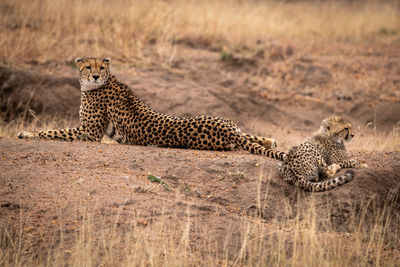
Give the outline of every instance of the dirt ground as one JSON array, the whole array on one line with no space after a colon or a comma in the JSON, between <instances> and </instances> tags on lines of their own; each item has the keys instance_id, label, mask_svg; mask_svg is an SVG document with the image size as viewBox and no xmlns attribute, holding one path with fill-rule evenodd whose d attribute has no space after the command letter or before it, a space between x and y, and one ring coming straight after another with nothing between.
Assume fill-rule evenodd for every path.
<instances>
[{"instance_id":1,"label":"dirt ground","mask_svg":"<svg viewBox=\"0 0 400 267\"><path fill-rule=\"evenodd\" d=\"M233 247L240 244L239 232L243 218L255 217L265 224L282 221L295 214L282 211L313 199L316 212L328 217L336 231L349 231L347 223L352 212L374 198L382 208L388 197L399 196L400 176L400 143L395 143L383 151L374 149L367 137L399 134L400 110L400 46L376 44L362 45L315 43L307 45L296 43L272 43L254 54L233 51L230 60L222 60L219 52L182 43L177 47L178 53L169 65L130 66L119 62L112 62L113 73L123 82L130 86L143 101L158 111L179 116L190 116L204 114L226 117L236 122L244 132L276 138L280 149L286 150L317 130L322 119L333 114L342 114L353 122L358 132L353 143L348 145L350 155L368 164L370 169L355 170L355 180L341 187L324 193L305 193L282 181L276 171L277 162L238 150L226 152L202 151L81 142L69 143L50 141L27 141L5 136L0 139L0 220L18 229L20 220L38 256L46 252L50 243L56 245L62 242L68 246L74 239L74 230L82 220L82 213L92 212L105 221L119 213L118 226L121 232L128 231L126 225L135 213L136 226L147 227L168 214L170 226L179 225L180 219L189 212L195 225L189 233L195 245L202 239L205 229L218 240L230 233ZM75 72L70 62L50 62L16 70L0 68L1 111L5 121L11 122L22 117L28 122L35 119L30 116L32 110L40 117L67 117L78 123L80 94ZM166 185L149 182L148 175L160 177ZM98 231L111 226L112 222L96 225ZM392 232L399 235L398 229Z\"/></svg>"}]
</instances>

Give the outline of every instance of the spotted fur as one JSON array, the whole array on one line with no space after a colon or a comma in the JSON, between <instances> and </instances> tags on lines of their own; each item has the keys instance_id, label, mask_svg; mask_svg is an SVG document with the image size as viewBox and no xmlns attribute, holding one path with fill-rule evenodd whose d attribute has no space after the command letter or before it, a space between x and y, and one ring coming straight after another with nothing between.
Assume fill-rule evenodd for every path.
<instances>
[{"instance_id":1,"label":"spotted fur","mask_svg":"<svg viewBox=\"0 0 400 267\"><path fill-rule=\"evenodd\" d=\"M155 111L144 103L124 84L119 82L109 71L110 59L88 58L79 58L75 61L78 68L81 89L80 126L76 128L35 132L20 132L17 137L22 138L54 139L67 141L86 140L98 142L106 135L117 141L118 143L140 145L151 145L163 147L186 148L214 150L227 150L237 146L254 154L263 155L280 159L281 155L278 151L276 154L272 148L276 147L275 139L253 136L242 133L238 127L231 120L209 116L200 116L188 118L183 118L166 115Z\"/></svg>"},{"instance_id":2,"label":"spotted fur","mask_svg":"<svg viewBox=\"0 0 400 267\"><path fill-rule=\"evenodd\" d=\"M332 116L322 121L319 133L300 145L292 148L287 155L283 153L283 162L280 166L279 171L282 178L289 183L297 185L307 191L322 191L329 190L352 180L354 176L354 170L348 170L342 175L338 177L332 178L336 172L342 168L357 168L366 167L368 166L348 157L344 143L350 141L354 135L352 132L352 124L341 117L337 116ZM323 182L319 182L319 176L331 178Z\"/></svg>"}]
</instances>

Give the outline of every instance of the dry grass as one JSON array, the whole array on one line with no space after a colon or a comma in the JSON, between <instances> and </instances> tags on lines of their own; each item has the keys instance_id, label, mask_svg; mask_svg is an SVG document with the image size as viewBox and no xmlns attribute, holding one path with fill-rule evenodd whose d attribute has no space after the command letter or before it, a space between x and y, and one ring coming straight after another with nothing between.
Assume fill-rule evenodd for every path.
<instances>
[{"instance_id":1,"label":"dry grass","mask_svg":"<svg viewBox=\"0 0 400 267\"><path fill-rule=\"evenodd\" d=\"M211 46L217 46L224 44L252 47L259 40L263 41L273 38L292 38L308 40L343 40L356 41L365 40L388 41L397 39L400 35L400 11L398 2L373 0L350 4L343 1L282 2L278 1L241 1L237 0L215 1L166 1L154 0L150 1L120 0L113 1L43 0L28 1L24 0L5 0L0 2L0 64L11 66L32 62L66 61L82 55L102 56L107 55L124 62L132 62L136 59L146 60L145 55L150 43L161 59L167 60L176 52L173 48L174 41L191 40Z\"/></svg>"},{"instance_id":2,"label":"dry grass","mask_svg":"<svg viewBox=\"0 0 400 267\"><path fill-rule=\"evenodd\" d=\"M0 137L16 138L18 132L22 130L29 131L37 131L55 129L71 128L79 125L79 121L71 116L60 117L56 118L51 118L45 115L39 115L35 114L32 110L27 107L27 111L33 119L32 121L27 121L23 115L23 114L15 119L10 121L7 120L2 117L3 114L0 114Z\"/></svg>"},{"instance_id":3,"label":"dry grass","mask_svg":"<svg viewBox=\"0 0 400 267\"><path fill-rule=\"evenodd\" d=\"M361 151L400 151L400 122L398 122L389 133L382 132L375 128L371 128L369 124L361 128L360 126L354 139L349 147Z\"/></svg>"},{"instance_id":4,"label":"dry grass","mask_svg":"<svg viewBox=\"0 0 400 267\"><path fill-rule=\"evenodd\" d=\"M239 233L239 242L231 236L237 228L226 234L224 239L219 240L187 210L186 216L166 214L161 215L148 224L143 221L139 213L131 214L126 221L121 216L121 209L108 216L98 210L90 212L82 205L77 211L77 220L76 227L71 228L70 238L64 240L62 222L50 243L44 245L41 253L30 244L36 243L29 227L29 215L21 212L19 226L2 224L0 230L0 266L23 266L30 265L53 266L215 266L358 266L376 265L396 266L400 259L398 248L400 244L400 218L393 205L394 199L388 200L384 206L379 208L372 203L365 203L360 212L352 213L347 232L336 232L329 219L329 211L325 217L315 214L313 199L308 203L292 206L288 204L286 211L286 220L267 223L260 219L248 217L242 217ZM193 238L193 229L200 229L201 239ZM177 216L172 219L179 224L170 225L171 216ZM269 204L261 199L262 206ZM79 217L85 218L79 222Z\"/></svg>"}]
</instances>

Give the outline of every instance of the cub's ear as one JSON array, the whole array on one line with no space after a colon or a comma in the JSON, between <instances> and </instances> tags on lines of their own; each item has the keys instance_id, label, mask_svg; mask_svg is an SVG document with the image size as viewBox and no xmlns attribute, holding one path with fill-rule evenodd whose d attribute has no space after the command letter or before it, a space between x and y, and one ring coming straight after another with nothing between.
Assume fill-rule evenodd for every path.
<instances>
[{"instance_id":1,"label":"cub's ear","mask_svg":"<svg viewBox=\"0 0 400 267\"><path fill-rule=\"evenodd\" d=\"M104 63L109 64L111 63L111 58L104 58L103 61Z\"/></svg>"},{"instance_id":2,"label":"cub's ear","mask_svg":"<svg viewBox=\"0 0 400 267\"><path fill-rule=\"evenodd\" d=\"M329 118L325 119L321 122L320 130L319 128L319 133L329 133L330 129L330 127Z\"/></svg>"},{"instance_id":3,"label":"cub's ear","mask_svg":"<svg viewBox=\"0 0 400 267\"><path fill-rule=\"evenodd\" d=\"M82 63L83 62L83 58L76 58L75 60L75 64L79 67Z\"/></svg>"}]
</instances>

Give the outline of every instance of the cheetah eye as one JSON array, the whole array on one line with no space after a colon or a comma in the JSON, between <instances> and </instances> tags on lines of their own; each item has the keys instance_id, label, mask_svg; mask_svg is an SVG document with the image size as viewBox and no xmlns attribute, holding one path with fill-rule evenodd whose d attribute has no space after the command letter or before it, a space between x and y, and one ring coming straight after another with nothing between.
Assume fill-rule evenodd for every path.
<instances>
[{"instance_id":1,"label":"cheetah eye","mask_svg":"<svg viewBox=\"0 0 400 267\"><path fill-rule=\"evenodd\" d=\"M91 66L85 66L87 67L85 68L90 70L91 68Z\"/></svg>"},{"instance_id":2,"label":"cheetah eye","mask_svg":"<svg viewBox=\"0 0 400 267\"><path fill-rule=\"evenodd\" d=\"M106 68L102 66L101 65L100 70L104 70Z\"/></svg>"},{"instance_id":3,"label":"cheetah eye","mask_svg":"<svg viewBox=\"0 0 400 267\"><path fill-rule=\"evenodd\" d=\"M346 128L343 129L347 131L350 129L346 127Z\"/></svg>"},{"instance_id":4,"label":"cheetah eye","mask_svg":"<svg viewBox=\"0 0 400 267\"><path fill-rule=\"evenodd\" d=\"M327 126L327 130L330 130L330 126Z\"/></svg>"}]
</instances>

